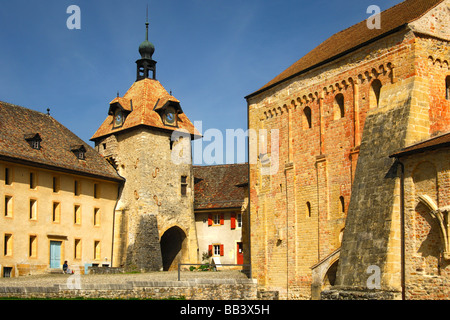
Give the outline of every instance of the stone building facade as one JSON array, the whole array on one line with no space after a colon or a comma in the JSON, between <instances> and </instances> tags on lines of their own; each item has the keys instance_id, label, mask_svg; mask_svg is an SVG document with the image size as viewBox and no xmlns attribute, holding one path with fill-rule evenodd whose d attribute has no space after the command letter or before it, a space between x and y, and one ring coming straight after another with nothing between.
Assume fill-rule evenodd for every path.
<instances>
[{"instance_id":1,"label":"stone building facade","mask_svg":"<svg viewBox=\"0 0 450 320\"><path fill-rule=\"evenodd\" d=\"M404 149L392 155L401 164L399 168L400 190L402 202L400 209L403 232L404 236L403 241L402 256L404 256L405 265L402 269L402 284L404 299L448 299L450 295L450 286L449 268L450 260L449 235L450 191L450 132L424 141Z\"/></svg>"},{"instance_id":2,"label":"stone building facade","mask_svg":"<svg viewBox=\"0 0 450 320\"><path fill-rule=\"evenodd\" d=\"M152 58L154 47L148 40L148 23L147 26L147 39L138 47L142 58L137 61L137 79L123 97L117 97L111 101L107 118L90 140L95 141L96 150L113 164L120 175L126 179L115 213L114 238L114 266L121 266L128 270L170 270L177 267L177 262L197 262L197 241L193 205L193 177L190 144L191 139L200 136L182 109L179 101L169 93L164 88L156 78L156 62Z\"/></svg>"},{"instance_id":3,"label":"stone building facade","mask_svg":"<svg viewBox=\"0 0 450 320\"><path fill-rule=\"evenodd\" d=\"M390 293L389 297L397 298L401 292L401 235L399 209L399 178L394 174L395 160L390 155L410 145L450 130L449 102L447 97L449 70L449 1L408 0L381 13L381 29L370 29L365 20L332 36L260 89L246 97L248 104L249 127L260 133L263 128L269 133L265 142L261 138L250 141L250 150L256 150L256 163L250 163L250 213L251 255L253 274L264 288L278 291L283 298L318 298L327 285L346 290L353 288L367 288L369 266L378 266L381 274L379 292ZM262 174L262 169L273 161L278 161L278 170L269 174ZM441 276L445 276L445 264L441 264ZM444 175L444 185L448 185L448 176Z\"/></svg>"}]
</instances>

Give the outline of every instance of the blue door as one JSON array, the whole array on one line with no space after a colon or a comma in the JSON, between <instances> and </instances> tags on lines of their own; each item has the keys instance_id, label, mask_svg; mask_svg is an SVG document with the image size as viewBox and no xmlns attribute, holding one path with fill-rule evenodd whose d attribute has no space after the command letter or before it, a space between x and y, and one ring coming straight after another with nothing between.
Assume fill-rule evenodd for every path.
<instances>
[{"instance_id":1,"label":"blue door","mask_svg":"<svg viewBox=\"0 0 450 320\"><path fill-rule=\"evenodd\" d=\"M59 269L61 266L61 242L59 241L50 241L50 268L55 269Z\"/></svg>"}]
</instances>

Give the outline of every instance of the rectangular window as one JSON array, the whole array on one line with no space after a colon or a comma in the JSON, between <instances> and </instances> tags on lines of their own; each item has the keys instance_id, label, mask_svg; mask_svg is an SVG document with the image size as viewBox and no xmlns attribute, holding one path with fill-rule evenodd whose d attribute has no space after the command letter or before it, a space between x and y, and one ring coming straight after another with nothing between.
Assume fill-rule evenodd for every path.
<instances>
[{"instance_id":1,"label":"rectangular window","mask_svg":"<svg viewBox=\"0 0 450 320\"><path fill-rule=\"evenodd\" d=\"M32 220L36 220L37 218L37 200L33 199L30 199L29 208L29 219Z\"/></svg>"},{"instance_id":2,"label":"rectangular window","mask_svg":"<svg viewBox=\"0 0 450 320\"><path fill-rule=\"evenodd\" d=\"M37 185L36 182L36 173L32 172L30 172L30 182L29 180L30 185L30 189L35 189Z\"/></svg>"},{"instance_id":3,"label":"rectangular window","mask_svg":"<svg viewBox=\"0 0 450 320\"><path fill-rule=\"evenodd\" d=\"M216 244L214 245L213 246L213 256L223 256L224 254L224 245L222 244Z\"/></svg>"},{"instance_id":4,"label":"rectangular window","mask_svg":"<svg viewBox=\"0 0 450 320\"><path fill-rule=\"evenodd\" d=\"M242 228L242 214L238 213L240 214L237 214L237 226L238 228Z\"/></svg>"},{"instance_id":5,"label":"rectangular window","mask_svg":"<svg viewBox=\"0 0 450 320\"><path fill-rule=\"evenodd\" d=\"M75 205L74 208L74 224L80 225L81 223L81 210L80 205Z\"/></svg>"},{"instance_id":6,"label":"rectangular window","mask_svg":"<svg viewBox=\"0 0 450 320\"><path fill-rule=\"evenodd\" d=\"M5 196L4 209L4 213L5 217L12 217L13 213L13 203L12 196Z\"/></svg>"},{"instance_id":7,"label":"rectangular window","mask_svg":"<svg viewBox=\"0 0 450 320\"><path fill-rule=\"evenodd\" d=\"M100 197L99 194L99 184L95 183L94 184L94 198L97 199Z\"/></svg>"},{"instance_id":8,"label":"rectangular window","mask_svg":"<svg viewBox=\"0 0 450 320\"><path fill-rule=\"evenodd\" d=\"M220 225L220 214L214 214L214 225Z\"/></svg>"},{"instance_id":9,"label":"rectangular window","mask_svg":"<svg viewBox=\"0 0 450 320\"><path fill-rule=\"evenodd\" d=\"M100 209L98 208L94 208L94 226L99 226L100 224Z\"/></svg>"},{"instance_id":10,"label":"rectangular window","mask_svg":"<svg viewBox=\"0 0 450 320\"><path fill-rule=\"evenodd\" d=\"M12 274L12 267L3 267L3 277L8 278L10 278Z\"/></svg>"},{"instance_id":11,"label":"rectangular window","mask_svg":"<svg viewBox=\"0 0 450 320\"><path fill-rule=\"evenodd\" d=\"M11 256L12 254L12 234L5 234L4 237L4 255L7 256Z\"/></svg>"},{"instance_id":12,"label":"rectangular window","mask_svg":"<svg viewBox=\"0 0 450 320\"><path fill-rule=\"evenodd\" d=\"M78 260L81 259L81 239L75 239L74 244L74 259Z\"/></svg>"},{"instance_id":13,"label":"rectangular window","mask_svg":"<svg viewBox=\"0 0 450 320\"><path fill-rule=\"evenodd\" d=\"M80 182L77 180L75 180L74 183L74 194L75 196L79 196L80 194Z\"/></svg>"},{"instance_id":14,"label":"rectangular window","mask_svg":"<svg viewBox=\"0 0 450 320\"><path fill-rule=\"evenodd\" d=\"M60 181L59 177L54 176L53 179L53 192L55 193L59 192L60 188Z\"/></svg>"},{"instance_id":15,"label":"rectangular window","mask_svg":"<svg viewBox=\"0 0 450 320\"><path fill-rule=\"evenodd\" d=\"M35 235L31 235L29 239L29 257L34 258L38 257L37 256L37 237Z\"/></svg>"},{"instance_id":16,"label":"rectangular window","mask_svg":"<svg viewBox=\"0 0 450 320\"><path fill-rule=\"evenodd\" d=\"M11 185L12 183L12 170L9 168L5 168L5 185Z\"/></svg>"},{"instance_id":17,"label":"rectangular window","mask_svg":"<svg viewBox=\"0 0 450 320\"><path fill-rule=\"evenodd\" d=\"M450 100L450 76L447 76L446 79L446 99L449 100Z\"/></svg>"},{"instance_id":18,"label":"rectangular window","mask_svg":"<svg viewBox=\"0 0 450 320\"><path fill-rule=\"evenodd\" d=\"M186 196L187 194L187 176L181 176L181 194L182 196Z\"/></svg>"},{"instance_id":19,"label":"rectangular window","mask_svg":"<svg viewBox=\"0 0 450 320\"><path fill-rule=\"evenodd\" d=\"M52 221L55 223L59 223L60 221L60 203L56 202L53 203L52 216Z\"/></svg>"},{"instance_id":20,"label":"rectangular window","mask_svg":"<svg viewBox=\"0 0 450 320\"><path fill-rule=\"evenodd\" d=\"M224 215L222 214L214 214L213 219L213 221L212 221L214 225L224 225Z\"/></svg>"},{"instance_id":21,"label":"rectangular window","mask_svg":"<svg viewBox=\"0 0 450 320\"><path fill-rule=\"evenodd\" d=\"M101 258L101 252L100 241L94 241L94 260L100 260Z\"/></svg>"},{"instance_id":22,"label":"rectangular window","mask_svg":"<svg viewBox=\"0 0 450 320\"><path fill-rule=\"evenodd\" d=\"M40 141L38 140L32 140L30 143L31 147L34 149L39 150L40 148Z\"/></svg>"}]
</instances>

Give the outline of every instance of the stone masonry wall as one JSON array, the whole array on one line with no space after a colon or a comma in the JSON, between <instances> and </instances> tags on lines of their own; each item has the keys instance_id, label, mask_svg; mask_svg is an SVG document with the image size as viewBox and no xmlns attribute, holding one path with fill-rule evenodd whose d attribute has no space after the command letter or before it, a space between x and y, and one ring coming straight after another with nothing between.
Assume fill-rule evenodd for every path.
<instances>
[{"instance_id":1,"label":"stone masonry wall","mask_svg":"<svg viewBox=\"0 0 450 320\"><path fill-rule=\"evenodd\" d=\"M171 133L143 127L139 127L130 131L124 132L114 138L109 137L98 143L99 151L107 157L110 153L114 158L119 174L127 179L115 212L114 267L124 267L135 270L161 270L163 266L163 254L160 244L161 238L166 231L174 227L184 240L180 245L182 249L175 261L197 262L197 245L193 207L192 164L177 164L172 161L172 150L178 142L171 143ZM181 176L186 177L187 185L186 195L181 194Z\"/></svg>"},{"instance_id":2,"label":"stone masonry wall","mask_svg":"<svg viewBox=\"0 0 450 320\"><path fill-rule=\"evenodd\" d=\"M448 57L449 48L448 42L422 35L418 33L410 45L409 53L405 54L404 65L410 64L410 72L396 72L398 88L392 89L385 103L381 103L380 112L369 112L366 119L361 148L346 227L335 289L349 287L364 287L369 275L366 269L370 266L378 266L381 270L381 290L401 292L401 251L400 240L401 236L400 223L400 192L399 179L391 172L393 159L389 159L389 154L443 131L449 131L448 103L445 99L445 79L448 68L443 57ZM416 276L412 271L406 282L406 286L419 287L423 298L429 298L433 296L430 292L431 286L424 290L424 283L430 282L437 285L436 289L442 287L443 278L434 280ZM405 262L407 271L413 268L416 253L410 253ZM405 238L418 240L418 235L411 231L419 226L415 225L412 229L405 228ZM415 293L406 294L406 299L414 298ZM441 289L434 297L445 296ZM435 9L439 12L442 6L447 7L448 2ZM411 190L411 186L406 186L405 191ZM436 241L433 249L438 250ZM430 19L432 15L423 19Z\"/></svg>"},{"instance_id":3,"label":"stone masonry wall","mask_svg":"<svg viewBox=\"0 0 450 320\"><path fill-rule=\"evenodd\" d=\"M193 300L253 300L264 298L257 295L257 281L249 280L197 280L193 281L158 281L128 282L124 284L88 284L81 286L78 290L75 285L55 285L51 287L0 287L0 297L33 298L48 298L65 299L76 298L95 299L99 298L106 299L169 299L173 298Z\"/></svg>"},{"instance_id":4,"label":"stone masonry wall","mask_svg":"<svg viewBox=\"0 0 450 320\"><path fill-rule=\"evenodd\" d=\"M430 213L430 209L419 200L419 196L427 196L440 208L450 205L450 164L448 160L450 156L450 148L445 148L425 153L414 154L401 159L405 166L405 253L406 259L405 282L405 291L406 299L450 299L450 260L446 259L443 253L445 249L440 227L438 220Z\"/></svg>"},{"instance_id":5,"label":"stone masonry wall","mask_svg":"<svg viewBox=\"0 0 450 320\"><path fill-rule=\"evenodd\" d=\"M311 266L319 262L341 245L341 250L336 287L346 292L365 288L368 277L367 267L378 266L382 273L382 292L374 296L398 298L400 287L400 263L399 180L393 167L394 160L388 156L404 147L450 129L448 101L444 101L445 79L448 74L448 11L449 1L445 1L423 17L404 29L325 65L293 78L248 99L249 128L257 130L279 130L279 151L272 148L269 134L266 147L259 145L261 140L254 141L258 162L250 165L250 207L252 242L252 259L254 275L266 290L278 290L281 297L306 298L310 296ZM261 175L260 171L263 166L261 155L268 159L271 155L279 156L279 170L268 176ZM339 117L337 103L338 94L342 94L344 117ZM372 85L378 79L382 86L378 100Z\"/></svg>"},{"instance_id":6,"label":"stone masonry wall","mask_svg":"<svg viewBox=\"0 0 450 320\"><path fill-rule=\"evenodd\" d=\"M266 290L278 290L281 297L309 299L311 295L312 274L311 267L340 247L350 201L350 197L360 152L361 136L369 114L378 112L392 100L402 100L406 97L395 97L396 93L403 84L398 84L398 75L411 74L413 57L408 55L414 40L413 34L405 30L322 67L290 80L249 99L249 121L251 129L279 130L279 150L272 150L270 133L267 139L267 151L258 146L257 154L279 155L279 170L268 176L260 175L261 162L250 164L250 198L252 245L252 260L254 274ZM378 108L371 84L377 79L383 85ZM343 118L337 100L338 94L343 98ZM387 115L386 120L392 116L401 118L405 115L401 113ZM311 120L307 119L305 111L308 107L311 111ZM379 128L373 133L382 134L383 128Z\"/></svg>"}]
</instances>

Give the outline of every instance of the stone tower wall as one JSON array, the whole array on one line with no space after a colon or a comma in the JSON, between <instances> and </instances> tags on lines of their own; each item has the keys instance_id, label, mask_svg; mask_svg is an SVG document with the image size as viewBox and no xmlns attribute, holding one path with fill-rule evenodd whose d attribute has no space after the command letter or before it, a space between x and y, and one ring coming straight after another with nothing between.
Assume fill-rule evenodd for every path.
<instances>
[{"instance_id":1,"label":"stone tower wall","mask_svg":"<svg viewBox=\"0 0 450 320\"><path fill-rule=\"evenodd\" d=\"M116 211L114 249L115 247L115 266L123 265L129 269L146 270L162 270L162 255L160 241L165 231L173 227L178 227L185 235L186 239L183 243L183 250L178 258L178 262L197 262L196 248L197 244L193 211L192 164L174 164L171 157L173 148L177 145L175 141L171 150L170 133L145 127L139 127L116 136L110 136L98 143L99 151L106 157L113 156L119 173L126 181ZM186 195L181 195L181 176L186 176L187 186Z\"/></svg>"}]
</instances>

